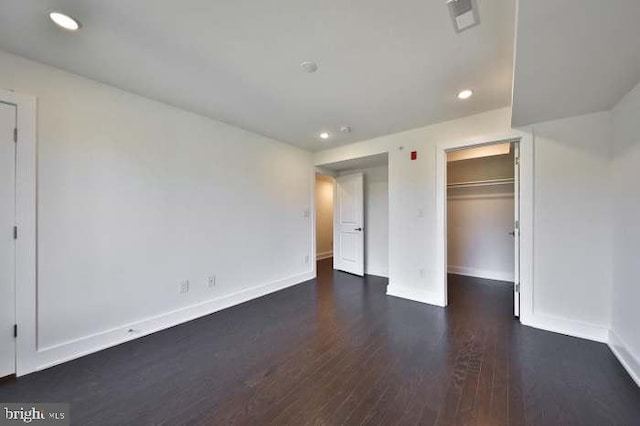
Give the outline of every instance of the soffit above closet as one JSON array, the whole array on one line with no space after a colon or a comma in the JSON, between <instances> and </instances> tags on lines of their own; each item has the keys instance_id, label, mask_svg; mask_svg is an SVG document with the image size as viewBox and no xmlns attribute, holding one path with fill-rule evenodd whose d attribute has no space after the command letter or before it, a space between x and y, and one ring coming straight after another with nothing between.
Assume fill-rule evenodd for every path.
<instances>
[{"instance_id":1,"label":"soffit above closet","mask_svg":"<svg viewBox=\"0 0 640 426\"><path fill-rule=\"evenodd\" d=\"M519 0L518 9L513 98L512 126L517 127L609 109L640 81L640 0Z\"/></svg>"}]
</instances>

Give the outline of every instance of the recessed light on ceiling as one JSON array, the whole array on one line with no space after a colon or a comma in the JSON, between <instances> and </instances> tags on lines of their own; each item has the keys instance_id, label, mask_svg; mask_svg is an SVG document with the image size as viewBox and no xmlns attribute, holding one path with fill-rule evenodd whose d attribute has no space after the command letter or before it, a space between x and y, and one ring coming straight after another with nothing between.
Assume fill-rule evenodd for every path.
<instances>
[{"instance_id":1,"label":"recessed light on ceiling","mask_svg":"<svg viewBox=\"0 0 640 426\"><path fill-rule=\"evenodd\" d=\"M331 135L327 132L323 132L319 134L320 138L325 140L329 138L330 136Z\"/></svg>"},{"instance_id":2,"label":"recessed light on ceiling","mask_svg":"<svg viewBox=\"0 0 640 426\"><path fill-rule=\"evenodd\" d=\"M49 15L50 19L57 25L62 28L69 31L77 31L81 26L79 22L75 19L65 14L58 12L51 12Z\"/></svg>"},{"instance_id":3,"label":"recessed light on ceiling","mask_svg":"<svg viewBox=\"0 0 640 426\"><path fill-rule=\"evenodd\" d=\"M313 73L317 71L318 70L318 66L315 62L305 61L300 64L301 69L305 72L309 73Z\"/></svg>"},{"instance_id":4,"label":"recessed light on ceiling","mask_svg":"<svg viewBox=\"0 0 640 426\"><path fill-rule=\"evenodd\" d=\"M462 100L470 98L473 94L473 91L468 89L464 90L462 90L462 91L458 93L457 97Z\"/></svg>"}]
</instances>

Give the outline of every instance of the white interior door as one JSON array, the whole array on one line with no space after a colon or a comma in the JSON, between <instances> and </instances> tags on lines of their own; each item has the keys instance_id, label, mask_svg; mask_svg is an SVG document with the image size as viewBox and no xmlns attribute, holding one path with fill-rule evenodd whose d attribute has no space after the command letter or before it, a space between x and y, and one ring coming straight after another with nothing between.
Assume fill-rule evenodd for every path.
<instances>
[{"instance_id":1,"label":"white interior door","mask_svg":"<svg viewBox=\"0 0 640 426\"><path fill-rule=\"evenodd\" d=\"M514 239L514 316L519 317L520 313L520 228L519 205L519 195L520 191L519 184L519 143L513 143L514 155L514 229L513 233Z\"/></svg>"},{"instance_id":2,"label":"white interior door","mask_svg":"<svg viewBox=\"0 0 640 426\"><path fill-rule=\"evenodd\" d=\"M336 194L334 205L334 268L340 270L361 276L364 276L364 212L363 173L356 173L335 178Z\"/></svg>"},{"instance_id":3,"label":"white interior door","mask_svg":"<svg viewBox=\"0 0 640 426\"><path fill-rule=\"evenodd\" d=\"M13 334L13 328L15 321L15 252L14 230L15 220L15 153L14 130L16 126L16 106L0 102L0 377L14 374L16 366L16 355L15 340Z\"/></svg>"}]
</instances>

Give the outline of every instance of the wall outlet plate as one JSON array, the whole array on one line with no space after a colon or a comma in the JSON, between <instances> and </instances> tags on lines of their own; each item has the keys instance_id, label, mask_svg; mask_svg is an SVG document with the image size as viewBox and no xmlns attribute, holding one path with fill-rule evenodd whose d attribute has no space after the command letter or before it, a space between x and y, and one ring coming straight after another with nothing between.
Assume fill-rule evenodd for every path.
<instances>
[{"instance_id":1,"label":"wall outlet plate","mask_svg":"<svg viewBox=\"0 0 640 426\"><path fill-rule=\"evenodd\" d=\"M304 258L304 263L307 264L308 264L310 260L310 256L309 255L305 255Z\"/></svg>"},{"instance_id":2,"label":"wall outlet plate","mask_svg":"<svg viewBox=\"0 0 640 426\"><path fill-rule=\"evenodd\" d=\"M181 293L183 294L188 292L189 290L189 281L187 280L185 280L180 282L180 286L179 288Z\"/></svg>"},{"instance_id":3,"label":"wall outlet plate","mask_svg":"<svg viewBox=\"0 0 640 426\"><path fill-rule=\"evenodd\" d=\"M208 286L210 287L214 287L216 284L216 276L214 275L208 277Z\"/></svg>"}]
</instances>

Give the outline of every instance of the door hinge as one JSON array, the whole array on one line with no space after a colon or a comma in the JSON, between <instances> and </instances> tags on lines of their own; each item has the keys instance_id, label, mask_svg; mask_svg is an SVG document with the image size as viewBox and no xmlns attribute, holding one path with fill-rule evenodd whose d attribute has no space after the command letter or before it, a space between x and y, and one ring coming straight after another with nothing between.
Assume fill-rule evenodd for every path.
<instances>
[{"instance_id":1,"label":"door hinge","mask_svg":"<svg viewBox=\"0 0 640 426\"><path fill-rule=\"evenodd\" d=\"M18 129L16 128L14 128L13 137L15 143L17 143L18 137Z\"/></svg>"},{"instance_id":2,"label":"door hinge","mask_svg":"<svg viewBox=\"0 0 640 426\"><path fill-rule=\"evenodd\" d=\"M519 229L519 222L517 219L514 223L514 225L515 229Z\"/></svg>"},{"instance_id":3,"label":"door hinge","mask_svg":"<svg viewBox=\"0 0 640 426\"><path fill-rule=\"evenodd\" d=\"M519 157L515 157L515 164L518 165L519 165Z\"/></svg>"},{"instance_id":4,"label":"door hinge","mask_svg":"<svg viewBox=\"0 0 640 426\"><path fill-rule=\"evenodd\" d=\"M18 230L17 226L14 226L13 229L13 236L14 240L18 238Z\"/></svg>"},{"instance_id":5,"label":"door hinge","mask_svg":"<svg viewBox=\"0 0 640 426\"><path fill-rule=\"evenodd\" d=\"M18 328L17 324L14 324L13 329L13 337L16 338L18 337Z\"/></svg>"},{"instance_id":6,"label":"door hinge","mask_svg":"<svg viewBox=\"0 0 640 426\"><path fill-rule=\"evenodd\" d=\"M516 283L515 286L515 292L520 292L520 283Z\"/></svg>"}]
</instances>

